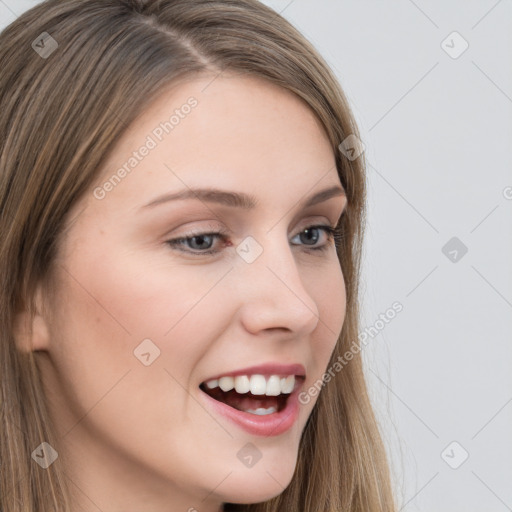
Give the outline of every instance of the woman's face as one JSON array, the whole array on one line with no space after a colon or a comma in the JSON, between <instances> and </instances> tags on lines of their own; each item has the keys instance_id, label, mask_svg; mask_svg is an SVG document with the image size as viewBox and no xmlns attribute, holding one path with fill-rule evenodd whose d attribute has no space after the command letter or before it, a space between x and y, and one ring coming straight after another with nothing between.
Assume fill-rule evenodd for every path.
<instances>
[{"instance_id":1,"label":"woman's face","mask_svg":"<svg viewBox=\"0 0 512 512\"><path fill-rule=\"evenodd\" d=\"M344 322L346 302L345 286L335 246L324 230L310 226L336 226L346 204L345 195L329 194L311 206L305 204L320 191L341 186L331 146L318 121L306 106L292 94L263 80L247 76L201 77L177 85L158 98L115 146L95 186L73 209L57 261L57 292L45 324L46 333L35 347L51 409L61 440L57 448L77 492L77 499L84 511L216 511L223 502L258 503L280 494L290 483L296 464L301 435L318 397L301 406L296 395L322 378ZM256 203L249 208L227 192L249 195ZM226 194L188 195L197 188L221 189ZM164 200L166 195L186 192L187 198ZM295 377L295 392L289 394Z\"/></svg>"}]
</instances>

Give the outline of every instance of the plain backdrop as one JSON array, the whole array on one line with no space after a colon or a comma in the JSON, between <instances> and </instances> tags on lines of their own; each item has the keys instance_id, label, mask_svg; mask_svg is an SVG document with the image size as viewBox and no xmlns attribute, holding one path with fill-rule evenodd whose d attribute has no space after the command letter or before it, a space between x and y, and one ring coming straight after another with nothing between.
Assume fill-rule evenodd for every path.
<instances>
[{"instance_id":1,"label":"plain backdrop","mask_svg":"<svg viewBox=\"0 0 512 512\"><path fill-rule=\"evenodd\" d=\"M363 352L368 383L392 465L394 482L402 512L500 512L512 509L512 29L512 2L505 0L394 0L265 0L267 4L287 18L316 46L338 77L358 123L368 165L368 208L362 290L362 329L369 333ZM37 1L0 0L0 23L3 28ZM381 320L396 301L404 307L392 320Z\"/></svg>"}]
</instances>

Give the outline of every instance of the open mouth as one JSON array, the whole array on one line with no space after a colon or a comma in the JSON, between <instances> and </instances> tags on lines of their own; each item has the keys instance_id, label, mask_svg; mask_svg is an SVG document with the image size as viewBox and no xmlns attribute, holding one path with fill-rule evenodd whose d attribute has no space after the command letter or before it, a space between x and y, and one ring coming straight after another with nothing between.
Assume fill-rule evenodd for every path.
<instances>
[{"instance_id":1,"label":"open mouth","mask_svg":"<svg viewBox=\"0 0 512 512\"><path fill-rule=\"evenodd\" d=\"M255 395L250 392L242 393L238 393L234 388L228 391L224 391L219 387L209 389L203 382L199 388L214 399L240 411L260 415L264 415L271 414L282 411L286 406L289 394L280 394L276 396L259 395Z\"/></svg>"},{"instance_id":2,"label":"open mouth","mask_svg":"<svg viewBox=\"0 0 512 512\"><path fill-rule=\"evenodd\" d=\"M255 375L224 376L217 379L210 379L200 384L200 389L214 399L238 411L262 416L282 412L287 406L290 395L303 381L306 377L299 375L269 375L253 374Z\"/></svg>"}]
</instances>

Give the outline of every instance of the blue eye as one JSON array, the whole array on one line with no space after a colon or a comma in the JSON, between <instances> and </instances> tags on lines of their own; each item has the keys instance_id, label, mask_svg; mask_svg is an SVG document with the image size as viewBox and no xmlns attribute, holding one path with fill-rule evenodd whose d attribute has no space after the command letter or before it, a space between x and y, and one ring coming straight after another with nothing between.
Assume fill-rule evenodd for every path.
<instances>
[{"instance_id":1,"label":"blue eye","mask_svg":"<svg viewBox=\"0 0 512 512\"><path fill-rule=\"evenodd\" d=\"M228 240L228 233L221 230L216 232L191 233L182 237L166 241L167 244L180 251L199 256L203 255L214 254L220 251L211 248L211 242L216 238L221 239L225 245ZM318 246L305 249L307 251L325 251L331 246L331 242L334 238L336 248L340 247L343 237L340 231L328 225L314 225L306 228L295 236L301 236L306 235L306 239L313 240L313 246L320 236L314 234L318 229L327 234L327 242ZM182 248L186 245L192 250ZM312 244L304 244L308 246Z\"/></svg>"}]
</instances>

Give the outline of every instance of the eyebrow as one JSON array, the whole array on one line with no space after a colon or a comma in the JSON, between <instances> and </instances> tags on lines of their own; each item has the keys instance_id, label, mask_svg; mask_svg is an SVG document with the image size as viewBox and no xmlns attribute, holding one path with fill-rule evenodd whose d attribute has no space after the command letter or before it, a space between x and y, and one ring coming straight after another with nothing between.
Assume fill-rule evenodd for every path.
<instances>
[{"instance_id":1,"label":"eyebrow","mask_svg":"<svg viewBox=\"0 0 512 512\"><path fill-rule=\"evenodd\" d=\"M173 193L169 193L159 196L141 207L144 209L154 207L158 205L172 201L190 199L195 199L210 203L214 203L230 207L238 208L246 210L252 210L258 205L258 201L255 196L246 193L229 191L213 188L190 188ZM303 207L309 207L325 201L334 197L342 196L346 196L345 190L336 185L316 193L299 204Z\"/></svg>"}]
</instances>

